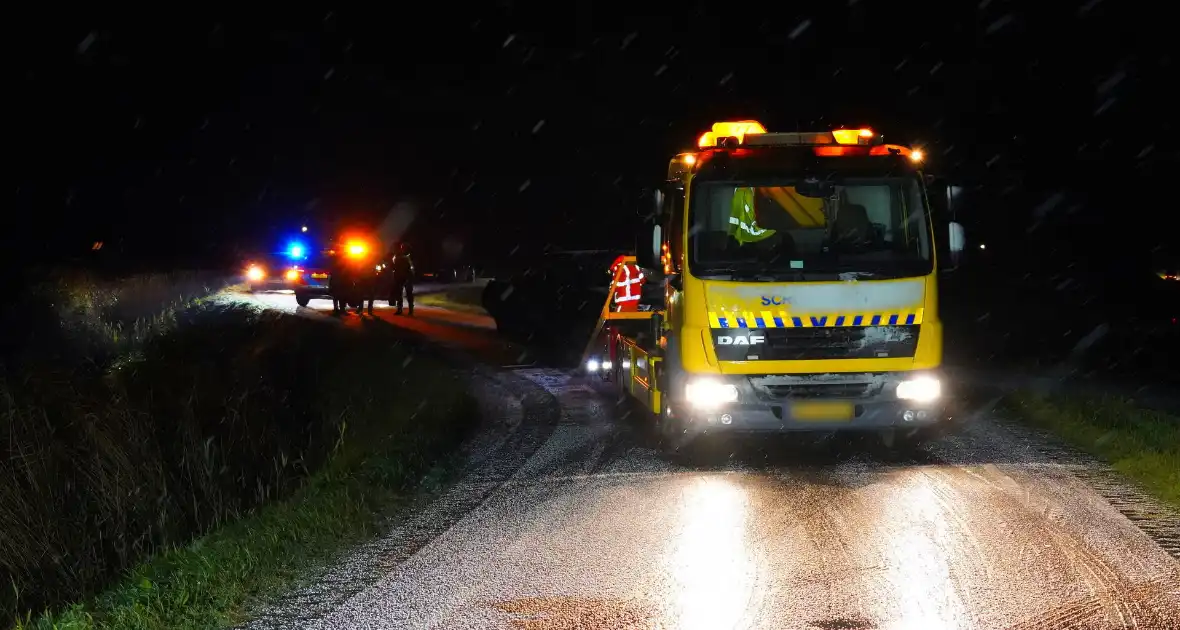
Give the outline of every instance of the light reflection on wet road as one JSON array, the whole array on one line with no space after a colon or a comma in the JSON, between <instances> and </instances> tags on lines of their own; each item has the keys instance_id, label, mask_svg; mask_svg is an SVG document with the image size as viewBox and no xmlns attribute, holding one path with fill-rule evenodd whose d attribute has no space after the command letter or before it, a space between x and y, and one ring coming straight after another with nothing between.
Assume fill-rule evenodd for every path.
<instances>
[{"instance_id":1,"label":"light reflection on wet road","mask_svg":"<svg viewBox=\"0 0 1180 630\"><path fill-rule=\"evenodd\" d=\"M661 459L595 384L553 369L473 370L473 392L501 412L472 447L472 463L464 478L425 510L398 523L391 532L263 615L250 628L708 628L932 629L1003 628L1180 628L1180 519L1103 475L1092 462L1011 425L985 417L975 418L956 435L912 456L896 457L867 448L807 449L764 443L716 443L714 456L690 468ZM520 350L497 341L480 316L420 309L412 321L381 308L376 317L471 352L493 366L519 362ZM1113 492L1151 514L1153 539L1108 501ZM250 298L286 309L281 296ZM350 315L344 325L363 325L364 318Z\"/></svg>"},{"instance_id":2,"label":"light reflection on wet road","mask_svg":"<svg viewBox=\"0 0 1180 630\"><path fill-rule=\"evenodd\" d=\"M474 354L493 365L515 365L532 361L526 350L503 341L495 335L495 321L489 316L423 305L415 306L415 316L395 315L395 309L385 301L378 301L374 306L375 317L350 311L345 315L333 316L330 300L313 299L307 308L297 307L292 293L285 291L232 294L234 299L266 308L328 321L336 321L347 326L362 326L367 322L377 321L391 324L429 338L437 343ZM447 285L423 285L415 288L420 295L446 290Z\"/></svg>"}]
</instances>

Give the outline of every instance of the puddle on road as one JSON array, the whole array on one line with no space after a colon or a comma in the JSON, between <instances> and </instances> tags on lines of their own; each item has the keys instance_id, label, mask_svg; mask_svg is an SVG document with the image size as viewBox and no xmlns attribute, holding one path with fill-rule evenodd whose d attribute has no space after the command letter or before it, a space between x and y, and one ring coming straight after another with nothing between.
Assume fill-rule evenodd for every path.
<instances>
[{"instance_id":1,"label":"puddle on road","mask_svg":"<svg viewBox=\"0 0 1180 630\"><path fill-rule=\"evenodd\" d=\"M511 623L513 628L524 630L649 630L662 627L655 612L639 602L620 600L561 597L529 597L492 604L493 608L512 616Z\"/></svg>"}]
</instances>

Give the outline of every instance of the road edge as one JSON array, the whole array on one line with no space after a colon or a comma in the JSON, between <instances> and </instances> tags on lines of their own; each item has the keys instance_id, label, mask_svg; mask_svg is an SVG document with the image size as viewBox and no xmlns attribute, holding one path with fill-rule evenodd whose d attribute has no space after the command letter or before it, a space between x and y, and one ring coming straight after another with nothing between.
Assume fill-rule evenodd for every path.
<instances>
[{"instance_id":1,"label":"road edge","mask_svg":"<svg viewBox=\"0 0 1180 630\"><path fill-rule=\"evenodd\" d=\"M251 619L234 627L252 630L289 628L294 624L315 624L397 569L399 565L441 536L500 490L549 438L557 426L561 413L557 398L541 386L504 368L489 366L461 350L432 342L428 337L403 328L406 340L437 356L458 370L469 370L470 390L478 409L477 428L460 445L451 461L453 469L432 478L442 482L433 487L422 487L412 503L389 514L385 532L342 553L334 563L311 570L292 590L251 610Z\"/></svg>"}]
</instances>

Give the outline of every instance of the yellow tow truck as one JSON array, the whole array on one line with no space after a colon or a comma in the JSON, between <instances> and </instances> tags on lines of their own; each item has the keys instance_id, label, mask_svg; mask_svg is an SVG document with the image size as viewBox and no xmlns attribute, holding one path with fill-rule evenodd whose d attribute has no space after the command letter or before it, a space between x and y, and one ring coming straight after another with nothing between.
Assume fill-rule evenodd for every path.
<instances>
[{"instance_id":1,"label":"yellow tow truck","mask_svg":"<svg viewBox=\"0 0 1180 630\"><path fill-rule=\"evenodd\" d=\"M659 217L649 240L617 265L596 331L582 356L584 368L616 383L621 395L635 397L654 417L665 446L676 449L699 434L713 432L871 431L879 433L887 445L915 444L929 436L947 417L941 373L943 334L938 311L939 248L944 252L943 268L953 268L965 246L962 225L950 221L935 229L920 150L888 143L870 128L770 134L758 121L719 122L699 138L697 150L675 155L656 198Z\"/></svg>"}]
</instances>

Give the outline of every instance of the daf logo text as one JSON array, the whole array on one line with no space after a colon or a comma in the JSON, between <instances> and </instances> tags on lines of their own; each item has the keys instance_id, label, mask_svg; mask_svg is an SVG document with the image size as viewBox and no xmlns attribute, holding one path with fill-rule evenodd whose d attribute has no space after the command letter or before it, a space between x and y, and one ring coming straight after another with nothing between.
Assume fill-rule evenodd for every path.
<instances>
[{"instance_id":1,"label":"daf logo text","mask_svg":"<svg viewBox=\"0 0 1180 630\"><path fill-rule=\"evenodd\" d=\"M761 335L735 336L719 336L716 338L719 345L753 345L760 344L765 342L765 336Z\"/></svg>"}]
</instances>

